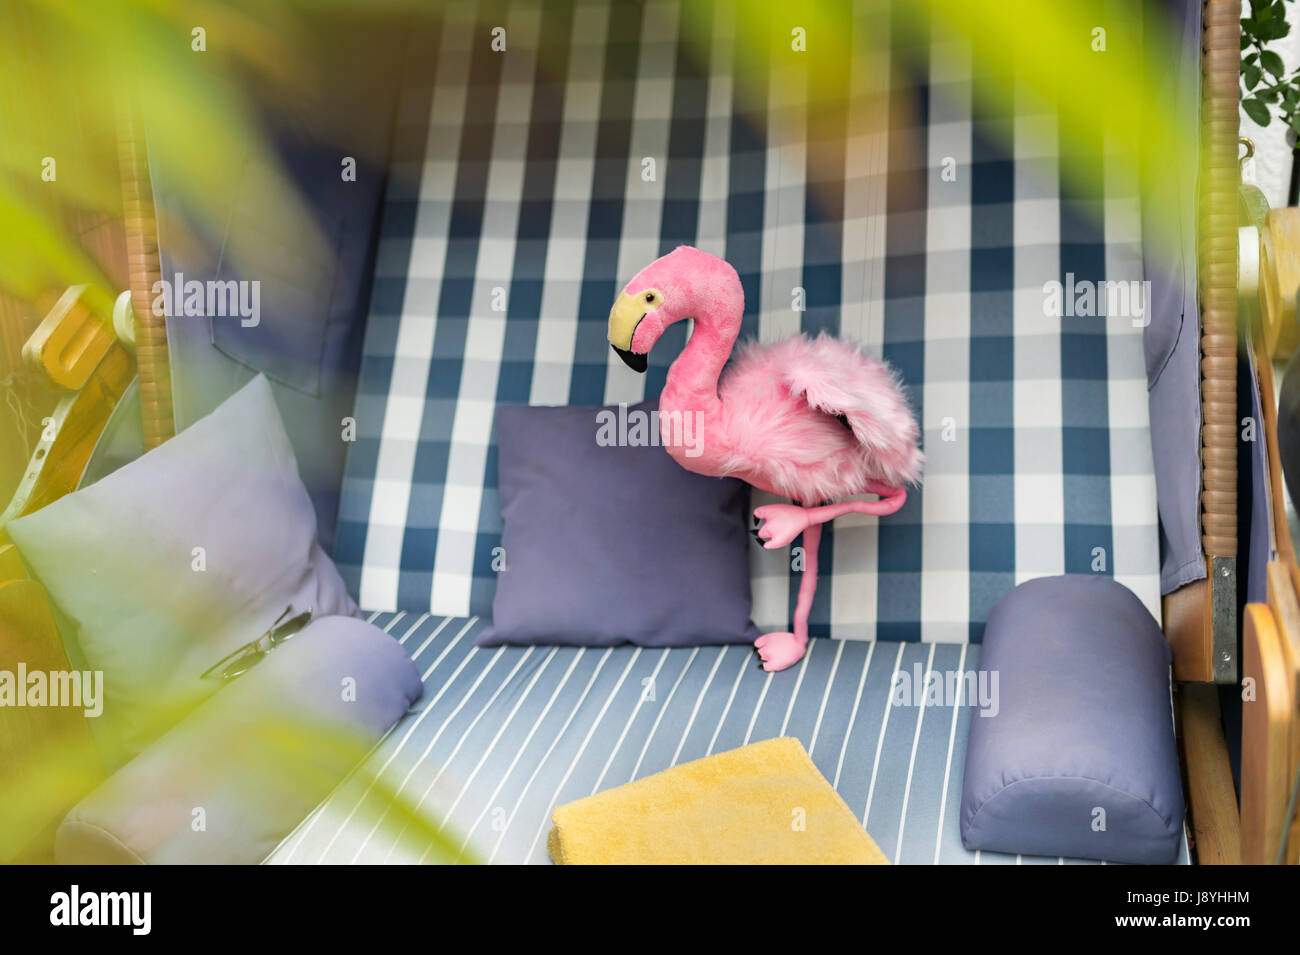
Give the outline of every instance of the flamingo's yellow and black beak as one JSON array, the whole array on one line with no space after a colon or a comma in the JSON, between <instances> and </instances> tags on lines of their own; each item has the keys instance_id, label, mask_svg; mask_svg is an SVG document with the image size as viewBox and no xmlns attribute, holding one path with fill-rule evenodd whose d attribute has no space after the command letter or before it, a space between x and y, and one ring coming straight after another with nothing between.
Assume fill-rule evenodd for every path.
<instances>
[{"instance_id":1,"label":"flamingo's yellow and black beak","mask_svg":"<svg viewBox=\"0 0 1300 955\"><path fill-rule=\"evenodd\" d=\"M637 327L647 314L647 302L644 295L633 295L623 292L614 303L609 316L608 339L614 351L628 367L637 372L644 373L647 369L647 354L632 351L632 343Z\"/></svg>"},{"instance_id":2,"label":"flamingo's yellow and black beak","mask_svg":"<svg viewBox=\"0 0 1300 955\"><path fill-rule=\"evenodd\" d=\"M645 373L648 366L648 356L643 354L639 354L626 350L620 348L616 346L612 346L615 352L629 368L639 373Z\"/></svg>"}]
</instances>

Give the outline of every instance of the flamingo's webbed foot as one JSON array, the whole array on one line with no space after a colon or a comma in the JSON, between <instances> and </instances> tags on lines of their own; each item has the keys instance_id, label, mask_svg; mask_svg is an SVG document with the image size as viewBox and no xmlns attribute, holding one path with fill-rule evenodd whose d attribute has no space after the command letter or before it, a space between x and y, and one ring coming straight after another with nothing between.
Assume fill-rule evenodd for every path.
<instances>
[{"instance_id":1,"label":"flamingo's webbed foot","mask_svg":"<svg viewBox=\"0 0 1300 955\"><path fill-rule=\"evenodd\" d=\"M754 511L755 518L763 522L757 531L757 537L761 539L766 549L774 549L787 546L810 525L811 519L806 508L791 504L771 504L761 506Z\"/></svg>"},{"instance_id":2,"label":"flamingo's webbed foot","mask_svg":"<svg viewBox=\"0 0 1300 955\"><path fill-rule=\"evenodd\" d=\"M788 632L774 632L763 635L756 639L754 644L761 660L763 669L772 672L783 670L798 662L805 654L807 638Z\"/></svg>"}]
</instances>

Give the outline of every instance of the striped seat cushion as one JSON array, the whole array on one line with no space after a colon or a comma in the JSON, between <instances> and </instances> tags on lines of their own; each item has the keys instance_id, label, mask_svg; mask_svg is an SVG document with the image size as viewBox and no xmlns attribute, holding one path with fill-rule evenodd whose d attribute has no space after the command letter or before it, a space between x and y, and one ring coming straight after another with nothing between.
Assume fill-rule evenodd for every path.
<instances>
[{"instance_id":1,"label":"striped seat cushion","mask_svg":"<svg viewBox=\"0 0 1300 955\"><path fill-rule=\"evenodd\" d=\"M991 605L1021 580L1066 572L1105 573L1127 584L1158 615L1158 538L1140 321L1079 315L1082 289L1127 291L1142 275L1135 179L1114 155L1071 141L1072 165L1104 172L1105 187L1065 187L1063 139L1052 114L1024 96L1009 113L985 108L984 84L963 44L901 28L899 5L863 0L819 12L806 41L816 53L753 41L732 5L577 3L512 6L502 24L466 3L449 2L433 36L413 43L414 76L403 102L347 464L335 558L362 606L453 615L490 614L500 527L492 421L498 403L597 404L654 397L685 337L678 325L661 341L643 378L624 369L605 343L607 312L620 287L643 265L682 242L725 256L741 274L747 302L742 336L768 340L826 329L856 341L900 370L924 430L925 484L890 518L845 517L822 536L822 581L809 623L812 634L855 639L977 641ZM765 629L787 627L799 575L788 552L751 551L755 622ZM505 52L492 49L496 26L504 26Z\"/></svg>"},{"instance_id":2,"label":"striped seat cushion","mask_svg":"<svg viewBox=\"0 0 1300 955\"><path fill-rule=\"evenodd\" d=\"M968 729L992 693L962 699L949 690L979 667L979 645L815 640L799 669L773 674L755 668L753 654L742 647L655 648L474 647L482 621L400 613L371 615L371 619L401 641L424 676L425 695L374 752L363 768L282 842L268 862L315 863L447 861L462 845L470 858L498 863L546 862L545 840L553 807L707 755L780 735L796 736L888 857L896 863L990 864L1079 862L968 851L961 844L958 821ZM401 821L406 817L392 809L393 799L446 827L445 845L435 846ZM922 692L937 679L942 691Z\"/></svg>"}]
</instances>

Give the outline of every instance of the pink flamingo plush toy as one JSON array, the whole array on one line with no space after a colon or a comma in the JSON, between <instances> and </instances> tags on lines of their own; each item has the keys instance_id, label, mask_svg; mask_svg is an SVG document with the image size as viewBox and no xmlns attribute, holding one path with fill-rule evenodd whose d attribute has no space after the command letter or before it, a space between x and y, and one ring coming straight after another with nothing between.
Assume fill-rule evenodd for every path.
<instances>
[{"instance_id":1,"label":"pink flamingo plush toy","mask_svg":"<svg viewBox=\"0 0 1300 955\"><path fill-rule=\"evenodd\" d=\"M743 290L737 272L723 259L684 245L654 261L628 283L610 311L608 337L615 352L635 371L645 372L648 353L668 326L687 317L695 319L688 345L670 367L660 401L661 437L670 455L685 469L710 476L735 476L756 487L801 503L763 505L753 512L762 523L757 533L768 549L786 546L802 533L806 559L791 632L766 633L754 642L766 670L781 670L801 660L807 644L807 621L815 590L821 524L851 512L882 516L896 512L906 501L905 484L918 482L923 460L916 421L890 368L850 343L824 334L814 339L799 335L770 344L746 343L725 376L721 375L739 334L744 310ZM688 445L681 438L681 424L690 414L697 438ZM877 500L845 499L865 493L879 495Z\"/></svg>"}]
</instances>

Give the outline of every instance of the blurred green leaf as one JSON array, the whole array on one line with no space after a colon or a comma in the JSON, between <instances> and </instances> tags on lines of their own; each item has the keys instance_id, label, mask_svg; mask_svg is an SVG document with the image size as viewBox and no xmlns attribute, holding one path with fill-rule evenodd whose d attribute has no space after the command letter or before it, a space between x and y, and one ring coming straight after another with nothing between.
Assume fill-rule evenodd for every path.
<instances>
[{"instance_id":1,"label":"blurred green leaf","mask_svg":"<svg viewBox=\"0 0 1300 955\"><path fill-rule=\"evenodd\" d=\"M1257 99L1245 99L1242 104L1245 111L1250 118L1261 127L1268 126L1271 118L1270 113L1266 105Z\"/></svg>"}]
</instances>

